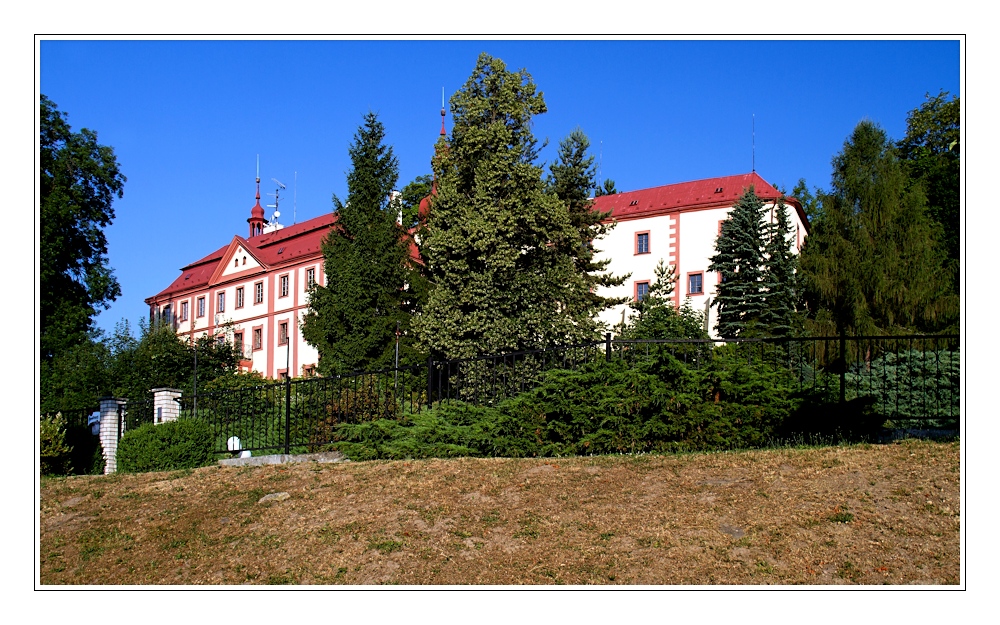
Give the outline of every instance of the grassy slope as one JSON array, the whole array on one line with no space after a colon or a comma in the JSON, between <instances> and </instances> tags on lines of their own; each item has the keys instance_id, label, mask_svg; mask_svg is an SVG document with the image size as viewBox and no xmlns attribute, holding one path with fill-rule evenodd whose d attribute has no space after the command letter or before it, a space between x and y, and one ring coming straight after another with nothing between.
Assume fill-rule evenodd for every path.
<instances>
[{"instance_id":1,"label":"grassy slope","mask_svg":"<svg viewBox=\"0 0 1000 625\"><path fill-rule=\"evenodd\" d=\"M889 445L661 456L613 456L560 459L460 459L199 469L195 471L43 480L41 488L39 576L42 584L656 584L958 584L960 580L959 444L909 442ZM264 494L288 492L288 499L259 503Z\"/></svg>"}]
</instances>

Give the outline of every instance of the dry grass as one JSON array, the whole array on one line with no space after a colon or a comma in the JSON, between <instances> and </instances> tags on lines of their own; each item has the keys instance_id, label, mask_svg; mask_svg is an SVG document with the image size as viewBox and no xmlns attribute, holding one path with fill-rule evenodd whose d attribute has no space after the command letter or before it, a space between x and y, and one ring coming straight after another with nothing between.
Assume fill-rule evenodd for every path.
<instances>
[{"instance_id":1,"label":"dry grass","mask_svg":"<svg viewBox=\"0 0 1000 625\"><path fill-rule=\"evenodd\" d=\"M41 487L40 583L44 584L490 584L642 584L646 585L745 584L960 584L959 447L958 443L906 442L891 445L666 456L587 457L564 459L478 459L279 465L248 468L204 468L195 471L44 480ZM266 494L288 492L288 499L258 502Z\"/></svg>"}]
</instances>

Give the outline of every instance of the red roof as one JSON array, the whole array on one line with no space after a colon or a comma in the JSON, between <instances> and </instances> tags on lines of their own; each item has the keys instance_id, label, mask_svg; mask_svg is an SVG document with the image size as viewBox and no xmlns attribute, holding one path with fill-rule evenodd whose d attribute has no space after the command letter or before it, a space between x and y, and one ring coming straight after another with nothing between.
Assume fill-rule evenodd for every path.
<instances>
[{"instance_id":1,"label":"red roof","mask_svg":"<svg viewBox=\"0 0 1000 625\"><path fill-rule=\"evenodd\" d=\"M268 269L285 264L290 264L309 257L321 255L321 244L336 216L331 212L318 217L268 233L247 239L236 237L247 250ZM209 255L182 268L180 276L171 283L168 287L146 301L159 300L174 293L206 286L232 243L232 241Z\"/></svg>"},{"instance_id":2,"label":"red roof","mask_svg":"<svg viewBox=\"0 0 1000 625\"><path fill-rule=\"evenodd\" d=\"M668 185L598 197L594 199L594 207L602 212L611 211L614 219L638 218L650 214L658 214L683 209L706 208L721 206L732 206L749 186L753 186L757 196L767 201L776 200L782 194L756 173L712 178ZM795 198L786 197L786 202L796 208L804 224L808 222L799 202Z\"/></svg>"}]
</instances>

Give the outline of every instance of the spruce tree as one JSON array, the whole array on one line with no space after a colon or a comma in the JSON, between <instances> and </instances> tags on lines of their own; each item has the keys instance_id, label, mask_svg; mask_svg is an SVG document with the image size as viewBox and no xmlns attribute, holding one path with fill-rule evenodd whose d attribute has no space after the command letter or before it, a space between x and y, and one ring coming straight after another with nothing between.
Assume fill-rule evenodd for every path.
<instances>
[{"instance_id":1,"label":"spruce tree","mask_svg":"<svg viewBox=\"0 0 1000 625\"><path fill-rule=\"evenodd\" d=\"M412 272L409 267L409 242L396 220L398 207L390 198L398 179L398 163L391 147L384 145L385 131L376 114L370 111L359 128L349 149L353 167L347 176L348 195L345 202L333 195L334 211L338 217L323 244L326 285L315 285L310 292L310 310L305 316L302 329L304 338L319 351L318 373L326 375L359 370L370 370L393 366L397 327L406 337L410 321ZM408 338L404 338L401 352L410 353Z\"/></svg>"},{"instance_id":2,"label":"spruce tree","mask_svg":"<svg viewBox=\"0 0 1000 625\"><path fill-rule=\"evenodd\" d=\"M615 276L606 270L612 259L596 260L596 255L601 251L594 248L594 242L603 238L616 224L604 222L611 215L611 211L603 212L595 209L590 193L595 186L594 157L587 154L590 142L581 129L577 128L560 143L557 161L550 166L550 175L547 182L549 191L554 194L566 205L571 225L577 231L577 238L566 239L564 252L574 259L576 271L583 280L586 288L577 290L579 301L567 303L580 331L579 339L590 338L586 335L597 328L596 315L605 309L630 301L628 297L614 298L603 297L597 294L597 287L609 288L622 285L629 275Z\"/></svg>"},{"instance_id":3,"label":"spruce tree","mask_svg":"<svg viewBox=\"0 0 1000 625\"><path fill-rule=\"evenodd\" d=\"M770 336L788 336L794 332L797 296L796 279L797 255L792 251L793 233L787 206L782 195L778 200L773 210L774 219L766 226L766 241L763 260L762 284L765 291L764 308L761 320L762 331Z\"/></svg>"},{"instance_id":4,"label":"spruce tree","mask_svg":"<svg viewBox=\"0 0 1000 625\"><path fill-rule=\"evenodd\" d=\"M907 178L894 147L883 130L872 121L860 122L834 159L831 191L821 196L823 211L806 240L800 258L800 267L811 315L821 331L833 330L866 334L912 330L926 331L946 328L957 321L958 303L942 261L944 252L938 241L940 229L927 217L925 196L920 186L908 186Z\"/></svg>"},{"instance_id":5,"label":"spruce tree","mask_svg":"<svg viewBox=\"0 0 1000 625\"><path fill-rule=\"evenodd\" d=\"M710 260L708 270L721 273L721 279L713 305L718 309L716 332L723 338L737 338L748 325L760 322L764 313L766 293L764 285L763 255L765 246L764 202L757 196L752 186L745 191L722 224L721 232L716 242L716 253Z\"/></svg>"},{"instance_id":6,"label":"spruce tree","mask_svg":"<svg viewBox=\"0 0 1000 625\"><path fill-rule=\"evenodd\" d=\"M637 313L616 333L625 339L698 339L707 338L703 324L703 317L692 307L690 297L686 298L680 309L675 308L672 296L676 286L676 269L672 266L667 266L661 258L654 271L655 278L644 298L629 305Z\"/></svg>"},{"instance_id":7,"label":"spruce tree","mask_svg":"<svg viewBox=\"0 0 1000 625\"><path fill-rule=\"evenodd\" d=\"M573 258L563 252L568 241L579 241L579 231L572 226L566 204L545 189L531 125L532 118L547 111L544 100L527 71L509 72L503 62L484 53L479 58L472 76L451 99L453 130L447 146L440 142L434 165L436 188L421 249L431 287L426 306L414 326L433 356L454 358L566 343L579 332L568 309L586 283L577 273Z\"/></svg>"}]
</instances>

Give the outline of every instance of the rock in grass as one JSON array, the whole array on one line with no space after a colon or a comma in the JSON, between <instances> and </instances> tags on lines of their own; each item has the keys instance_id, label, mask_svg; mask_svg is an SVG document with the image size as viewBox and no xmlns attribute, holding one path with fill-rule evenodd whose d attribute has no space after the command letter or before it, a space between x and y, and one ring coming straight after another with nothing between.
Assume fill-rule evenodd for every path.
<instances>
[{"instance_id":1,"label":"rock in grass","mask_svg":"<svg viewBox=\"0 0 1000 625\"><path fill-rule=\"evenodd\" d=\"M290 498L289 493L285 492L280 492L278 493L273 493L266 495L259 500L258 503L264 503L274 501L282 501Z\"/></svg>"}]
</instances>

